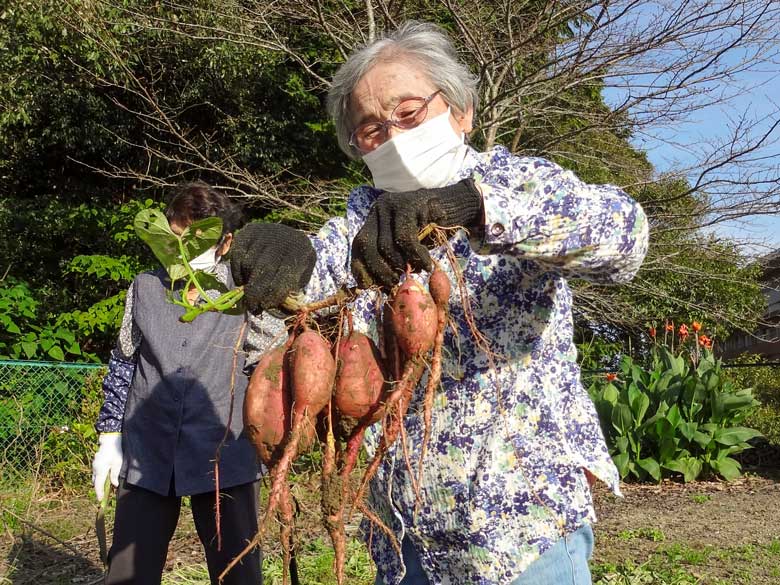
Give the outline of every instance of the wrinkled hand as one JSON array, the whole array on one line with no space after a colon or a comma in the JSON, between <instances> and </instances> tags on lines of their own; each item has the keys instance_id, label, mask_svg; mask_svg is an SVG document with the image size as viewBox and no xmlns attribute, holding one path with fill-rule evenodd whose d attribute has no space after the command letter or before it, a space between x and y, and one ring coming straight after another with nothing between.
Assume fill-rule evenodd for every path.
<instances>
[{"instance_id":1,"label":"wrinkled hand","mask_svg":"<svg viewBox=\"0 0 780 585\"><path fill-rule=\"evenodd\" d=\"M98 438L99 446L98 450L92 462L92 479L98 502L103 501L105 481L107 477L110 477L111 484L118 488L119 476L123 461L122 440L122 433L101 433Z\"/></svg>"},{"instance_id":2,"label":"wrinkled hand","mask_svg":"<svg viewBox=\"0 0 780 585\"><path fill-rule=\"evenodd\" d=\"M237 233L231 248L231 270L235 283L244 287L244 301L248 311L256 315L265 310L278 308L289 294L304 289L310 278L316 262L316 253L309 239L304 233L282 224L260 223L250 223Z\"/></svg>"},{"instance_id":3,"label":"wrinkled hand","mask_svg":"<svg viewBox=\"0 0 780 585\"><path fill-rule=\"evenodd\" d=\"M389 288L397 284L399 275L410 265L414 271L431 270L431 259L428 250L418 239L419 232L428 224L436 224L443 227L461 226L470 229L481 223L483 212L482 195L472 179L465 179L453 185L436 189L425 189L396 193L386 192L379 196L368 215L367 220L352 242L352 257L351 270L361 288L378 285Z\"/></svg>"}]
</instances>

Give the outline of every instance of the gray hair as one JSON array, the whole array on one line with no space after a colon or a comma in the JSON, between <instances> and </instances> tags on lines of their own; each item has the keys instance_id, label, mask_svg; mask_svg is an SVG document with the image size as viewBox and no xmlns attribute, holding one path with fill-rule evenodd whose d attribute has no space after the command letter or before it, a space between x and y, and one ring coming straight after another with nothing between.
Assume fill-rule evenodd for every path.
<instances>
[{"instance_id":1,"label":"gray hair","mask_svg":"<svg viewBox=\"0 0 780 585\"><path fill-rule=\"evenodd\" d=\"M443 30L436 24L408 21L400 26L397 30L355 51L337 71L327 97L327 109L335 124L339 146L351 158L360 158L360 152L349 145L351 132L350 97L355 87L369 70L380 62L390 62L398 60L407 60L420 66L423 72L442 94L445 100L453 109L464 112L471 108L476 111L478 103L477 77L470 72L467 66L458 60L455 48Z\"/></svg>"}]
</instances>

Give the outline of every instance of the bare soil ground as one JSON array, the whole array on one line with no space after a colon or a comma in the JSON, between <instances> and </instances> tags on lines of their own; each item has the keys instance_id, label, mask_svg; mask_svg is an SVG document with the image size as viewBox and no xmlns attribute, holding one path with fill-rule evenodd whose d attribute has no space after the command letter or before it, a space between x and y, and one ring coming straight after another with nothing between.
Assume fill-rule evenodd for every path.
<instances>
[{"instance_id":1,"label":"bare soil ground","mask_svg":"<svg viewBox=\"0 0 780 585\"><path fill-rule=\"evenodd\" d=\"M742 583L765 585L780 583L780 471L771 471L730 482L664 483L657 486L627 484L623 486L624 498L617 498L598 487L595 494L600 522L595 527L597 541L593 565L604 567L650 564L661 568L666 563L685 569L694 580L677 582L709 584ZM57 584L83 585L99 582L101 571L93 524L95 507L86 496L60 493L48 493L35 499L27 509L19 510L10 506L20 494L0 494L1 525L0 544L0 585ZM173 571L204 562L188 509L183 509L180 524L170 548L166 570ZM299 530L300 539L312 539L325 533L313 522ZM641 583L672 583L659 577ZM269 541L266 551L272 555L275 547Z\"/></svg>"},{"instance_id":2,"label":"bare soil ground","mask_svg":"<svg viewBox=\"0 0 780 585\"><path fill-rule=\"evenodd\" d=\"M666 481L659 485L623 485L624 498L618 498L601 489L597 489L596 498L599 521L595 528L596 539L595 562L618 565L629 560L638 565L655 559L656 563L676 564L684 567L702 583L731 583L780 584L780 470L763 470L760 475L750 475L727 483L716 481L685 484Z\"/></svg>"}]
</instances>

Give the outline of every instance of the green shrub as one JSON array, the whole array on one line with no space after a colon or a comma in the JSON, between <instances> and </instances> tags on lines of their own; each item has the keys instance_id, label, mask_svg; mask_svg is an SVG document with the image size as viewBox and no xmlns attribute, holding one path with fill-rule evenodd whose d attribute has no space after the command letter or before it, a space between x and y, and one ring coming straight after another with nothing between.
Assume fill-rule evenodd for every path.
<instances>
[{"instance_id":1,"label":"green shrub","mask_svg":"<svg viewBox=\"0 0 780 585\"><path fill-rule=\"evenodd\" d=\"M94 425L103 401L102 382L104 371L101 369L94 372L85 379L80 406L70 424L52 428L43 443L41 473L47 481L58 486L71 487L87 485L90 479L91 469L91 462L97 446L97 434Z\"/></svg>"},{"instance_id":2,"label":"green shrub","mask_svg":"<svg viewBox=\"0 0 780 585\"><path fill-rule=\"evenodd\" d=\"M737 367L726 369L725 374L737 388L752 388L756 399L762 404L746 420L746 424L760 431L766 438L769 443L780 445L780 366L773 366L763 365L766 360L759 355L749 354L743 354L730 363L736 365L753 366L755 367Z\"/></svg>"},{"instance_id":3,"label":"green shrub","mask_svg":"<svg viewBox=\"0 0 780 585\"><path fill-rule=\"evenodd\" d=\"M644 368L627 355L620 361L620 374L591 384L589 392L594 401L611 454L622 478L652 479L659 482L665 476L681 474L685 481L692 481L701 476L717 475L730 480L741 475L740 463L730 456L751 447L747 442L761 433L742 424L758 404L750 389L738 389L724 376L721 363L711 352L696 345L690 353L685 349L674 353L664 346L654 347L650 368Z\"/></svg>"}]
</instances>

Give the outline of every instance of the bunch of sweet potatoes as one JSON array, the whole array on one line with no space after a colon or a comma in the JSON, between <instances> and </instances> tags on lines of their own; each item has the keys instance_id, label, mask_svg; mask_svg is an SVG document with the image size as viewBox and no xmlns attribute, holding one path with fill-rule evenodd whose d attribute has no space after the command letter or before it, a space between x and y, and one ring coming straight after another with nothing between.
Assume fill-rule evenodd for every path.
<instances>
[{"instance_id":1,"label":"bunch of sweet potatoes","mask_svg":"<svg viewBox=\"0 0 780 585\"><path fill-rule=\"evenodd\" d=\"M261 459L269 470L270 488L268 502L257 538L247 548L247 552L260 541L270 518L278 514L282 522L282 544L288 556L291 544L292 505L288 482L290 466L297 455L308 449L317 437L323 443L322 498L323 521L331 536L335 551L335 570L338 582L343 583L346 548L344 529L347 502L370 515L362 502L365 487L375 473L388 450L403 431L403 420L415 389L428 365L430 372L424 400L425 433L421 445L421 459L426 452L434 393L441 379L441 351L450 293L450 280L441 270L435 268L429 281L429 290L409 276L388 298L383 313L381 349L367 336L348 327L332 342L307 325L311 315L300 315L286 343L264 355L251 376L243 411L245 428ZM366 428L381 420L384 431L355 493L348 478L355 467Z\"/></svg>"}]
</instances>

